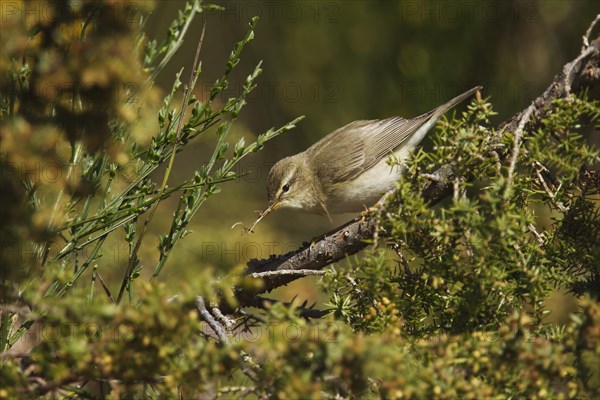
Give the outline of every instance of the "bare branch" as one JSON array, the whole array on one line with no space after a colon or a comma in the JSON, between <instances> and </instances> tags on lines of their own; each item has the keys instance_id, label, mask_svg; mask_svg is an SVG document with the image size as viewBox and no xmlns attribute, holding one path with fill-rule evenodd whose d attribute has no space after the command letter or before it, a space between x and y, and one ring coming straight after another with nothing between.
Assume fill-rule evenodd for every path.
<instances>
[{"instance_id":1,"label":"bare branch","mask_svg":"<svg viewBox=\"0 0 600 400\"><path fill-rule=\"evenodd\" d=\"M304 276L315 275L323 275L324 271L320 270L304 269L297 270L280 270L270 271L251 273L250 276L254 278L258 278L269 277L277 275L300 275Z\"/></svg>"},{"instance_id":2,"label":"bare branch","mask_svg":"<svg viewBox=\"0 0 600 400\"><path fill-rule=\"evenodd\" d=\"M231 329L235 324L235 322L229 317L223 314L219 308L220 307L214 306L213 306L211 310L212 313L221 324L225 327L227 331L230 331Z\"/></svg>"},{"instance_id":3,"label":"bare branch","mask_svg":"<svg viewBox=\"0 0 600 400\"><path fill-rule=\"evenodd\" d=\"M588 46L589 48L589 41L593 30L595 26L600 20L600 14L598 14L595 19L591 24L583 37L583 46L581 51L583 52Z\"/></svg>"},{"instance_id":4,"label":"bare branch","mask_svg":"<svg viewBox=\"0 0 600 400\"><path fill-rule=\"evenodd\" d=\"M206 307L204 300L202 296L196 296L196 305L199 312L202 318L213 330L217 335L221 343L227 343L228 341L227 334L226 330L221 323L216 320Z\"/></svg>"},{"instance_id":5,"label":"bare branch","mask_svg":"<svg viewBox=\"0 0 600 400\"><path fill-rule=\"evenodd\" d=\"M115 301L108 287L105 282L101 276L99 272L96 272L96 276L98 279L102 287L110 301L113 305L115 302Z\"/></svg>"},{"instance_id":6,"label":"bare branch","mask_svg":"<svg viewBox=\"0 0 600 400\"><path fill-rule=\"evenodd\" d=\"M518 157L521 137L524 131L525 126L529 121L532 114L534 110L534 106L532 103L525 111L519 122L518 126L514 134L514 144L507 177L506 190L505 194L510 193L510 188L512 184L514 171Z\"/></svg>"},{"instance_id":7,"label":"bare branch","mask_svg":"<svg viewBox=\"0 0 600 400\"><path fill-rule=\"evenodd\" d=\"M571 90L571 82L573 81L572 76L574 72L575 67L579 66L579 61L586 58L591 54L595 52L597 53L598 49L592 46L585 49L572 63L566 65L564 69L564 74L565 76L564 83L565 81L564 90L566 94L570 94Z\"/></svg>"},{"instance_id":8,"label":"bare branch","mask_svg":"<svg viewBox=\"0 0 600 400\"><path fill-rule=\"evenodd\" d=\"M259 260L253 259L248 262L247 274L283 270L320 270L329 265L361 250L367 246L367 241L371 241L376 224L376 218L369 217L359 218L350 221L333 231L313 240L312 243L306 243L299 249L283 255L273 256L269 259ZM274 275L267 279L263 279L264 284L260 289L237 288L237 295L239 303L243 305L249 303L253 297L259 294L287 284L304 275Z\"/></svg>"}]
</instances>

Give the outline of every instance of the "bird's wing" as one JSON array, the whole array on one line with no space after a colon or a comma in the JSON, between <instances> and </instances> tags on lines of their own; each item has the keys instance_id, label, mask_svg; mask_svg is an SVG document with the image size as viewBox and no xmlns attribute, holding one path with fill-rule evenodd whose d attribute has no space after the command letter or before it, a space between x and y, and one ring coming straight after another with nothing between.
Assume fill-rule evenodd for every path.
<instances>
[{"instance_id":1,"label":"bird's wing","mask_svg":"<svg viewBox=\"0 0 600 400\"><path fill-rule=\"evenodd\" d=\"M389 155L416 132L422 125L430 119L433 114L431 112L413 119L405 119L401 117L393 117L381 120L355 121L331 133L312 146L307 151L314 163L315 171L321 180L330 183L334 183L351 180L374 165L383 158Z\"/></svg>"},{"instance_id":2,"label":"bird's wing","mask_svg":"<svg viewBox=\"0 0 600 400\"><path fill-rule=\"evenodd\" d=\"M316 165L315 171L321 180L332 183L351 180L364 171L369 169L383 158L391 154L401 145L412 138L415 133L419 132L411 145L416 146L431 127L423 127L430 121L435 122L440 116L481 88L481 86L477 86L459 95L440 106L426 113L411 119L407 119L400 117L393 117L381 120L373 120L355 121L329 134L309 148L307 152ZM364 144L368 142L368 147Z\"/></svg>"}]
</instances>

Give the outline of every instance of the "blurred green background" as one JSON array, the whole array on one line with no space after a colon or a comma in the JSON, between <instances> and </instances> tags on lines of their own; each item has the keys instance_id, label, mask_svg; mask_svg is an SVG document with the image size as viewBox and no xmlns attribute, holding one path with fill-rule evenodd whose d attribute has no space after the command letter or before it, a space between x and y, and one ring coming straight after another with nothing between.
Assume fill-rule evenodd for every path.
<instances>
[{"instance_id":1,"label":"blurred green background","mask_svg":"<svg viewBox=\"0 0 600 400\"><path fill-rule=\"evenodd\" d=\"M262 59L263 73L249 104L240 115L233 136L245 136L249 140L273 126L277 127L300 115L307 116L295 130L268 143L265 150L246 160L241 169L249 174L236 183L225 184L221 193L200 210L191 229L195 233L181 241L164 271L174 287L197 279L202 268L211 265L219 276L253 258L263 258L288 251L349 219L352 215L336 216L333 223L323 217L282 210L271 215L257 226L256 233L242 236L239 229L230 229L235 222L242 221L247 227L258 215L254 212L266 206L265 182L269 169L278 159L302 150L332 130L354 120L380 118L396 115L411 117L427 111L473 85L484 85L483 96L491 96L498 113L496 123L509 118L544 90L566 62L576 57L582 46L582 36L600 9L596 1L547 0L543 1L229 1L217 2L226 10L207 12L195 21L184 45L156 82L167 91L177 71L183 66L187 78L202 27L206 21L206 35L201 55L203 71L197 97L205 97L215 79L222 74L226 59L235 42L244 36L249 20L256 15L260 17L254 42L243 52L241 64L234 73L229 94L233 96L241 91L243 80ZM214 141L212 135L200 138L176 158L175 178L189 176L210 154ZM179 9L184 6L184 1L158 1L145 29L151 38L161 39ZM302 298L318 299L318 290L311 279L305 279L280 293L288 298L299 291ZM171 199L163 204L154 224L155 232L164 232L177 199ZM152 238L145 244L148 255L154 251L157 238Z\"/></svg>"}]
</instances>

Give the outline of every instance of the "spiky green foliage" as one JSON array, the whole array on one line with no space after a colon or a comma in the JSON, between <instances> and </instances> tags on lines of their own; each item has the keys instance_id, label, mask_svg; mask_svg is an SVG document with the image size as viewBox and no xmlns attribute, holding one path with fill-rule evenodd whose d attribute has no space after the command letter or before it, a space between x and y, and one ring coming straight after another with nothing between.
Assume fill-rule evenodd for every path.
<instances>
[{"instance_id":1,"label":"spiky green foliage","mask_svg":"<svg viewBox=\"0 0 600 400\"><path fill-rule=\"evenodd\" d=\"M514 155L514 136L508 132L496 132L488 124L493 109L488 101L475 101L459 119L441 122L432 153L418 153L404 165L406 172L381 215L379 245L369 256L356 258L348 269L333 268L324 279L324 288L331 293L330 305L336 316L360 332L386 332L400 328L405 341L418 343L442 340L444 352L425 360L441 368L449 356L455 363L449 370L463 377L460 364L466 362L474 380L466 392L457 391L458 383L433 383L417 392L408 393L409 397L438 397L472 396L480 389L485 396L568 397L576 393L589 395L598 391L598 364L575 348L588 348L597 356L598 346L579 345L575 336L553 335L554 344L545 341L547 331L563 332L560 327L542 324L543 319L549 312L544 305L553 289L561 288L583 297L591 308L597 310L600 257L598 150L590 147L582 138L581 129L598 129L598 102L588 100L585 94L554 102L555 109L543 121L531 120ZM444 165L452 167L453 192L451 198L432 208L423 197L421 192L432 172ZM479 341L473 332L486 332L492 335L509 331L517 336L508 340L503 350L491 348ZM516 312L528 321L529 339L519 338L509 318ZM457 347L464 351L470 347L468 358L448 353ZM482 369L476 359L482 355L493 363ZM466 335L454 343L448 335ZM595 338L598 326L587 331ZM545 344L540 348L521 340ZM526 364L508 366L518 360Z\"/></svg>"},{"instance_id":2,"label":"spiky green foliage","mask_svg":"<svg viewBox=\"0 0 600 400\"><path fill-rule=\"evenodd\" d=\"M98 10L109 14L119 2L85 2L64 4L60 18L47 25L29 26L27 21L7 20L15 35L32 41L28 48L11 47L24 41L3 41L2 71L15 89L2 98L2 177L9 201L2 233L10 235L11 243L34 242L35 250L19 260L3 248L2 288L6 291L0 311L0 398L71 397L94 398L556 398L590 398L598 395L600 342L599 267L600 232L598 152L582 141L582 129L598 129L599 107L583 93L556 102L543 120L532 119L521 133L493 129L491 100L475 100L463 115L440 122L432 152L419 151L401 166L406 172L381 212L377 243L348 264L331 268L320 284L329 297L330 315L318 321L300 318L301 307L275 304L260 315L237 309L233 287L261 284L234 271L217 279L208 267L197 265L197 282L181 282L176 295L160 281L179 242L190 236L189 221L206 202L239 175L234 167L242 158L262 149L268 140L293 127L294 122L257 136L251 144L229 138L230 129L244 107L261 71L260 64L249 73L240 93L221 104L214 99L228 89L230 76L254 35L256 20L251 20L247 34L237 43L205 100L190 94L202 70L180 72L154 114L152 99L133 92L124 105L113 95L119 82L151 83L180 46L193 19L207 7L196 1L187 5L172 24L162 44L144 43L139 24L107 26ZM93 97L75 87L55 102L27 89L54 77L39 64L39 59L56 59L56 70L95 83ZM170 169L177 154L192 141L204 140L209 134L214 138L209 159L183 180L174 183ZM544 324L548 294L558 287L577 295L581 308L568 325ZM173 196L176 209L157 242L154 261L139 249L157 204ZM437 205L428 204L421 191L441 165L452 169L453 194ZM235 313L221 322L229 328L227 341L217 337L198 312L197 296L202 295L209 307L225 303ZM56 161L64 179L50 183L26 172L39 160ZM86 63L87 56L109 52L108 40L120 43L119 63ZM124 264L107 257L107 237L113 237L127 249ZM111 293L102 276L116 272L122 293ZM32 346L25 354L10 353L23 342ZM157 124L147 130L149 114ZM98 117L92 127L84 116Z\"/></svg>"},{"instance_id":3,"label":"spiky green foliage","mask_svg":"<svg viewBox=\"0 0 600 400\"><path fill-rule=\"evenodd\" d=\"M598 189L586 174L586 166L598 165L598 152L589 148L577 131L583 122L598 123L598 104L587 100L585 96L556 102L556 111L543 121L534 121L532 134L526 132L515 159L514 176L510 174L514 137L485 125L493 113L491 104L486 101L474 102L460 118L442 123L436 138L434 152L416 154L405 167L406 172L382 215L380 236L387 237L386 243L398 253L398 257L389 257L382 250L354 262L351 281L346 271L333 272L328 279L328 289L333 292L332 303L340 315L361 330L382 330L393 315L401 315L408 334L417 336L443 333L457 333L475 329L496 329L512 310L530 306L532 315L538 321L546 314L543 305L550 291L559 286L597 296L597 287L590 284L598 279ZM451 165L454 172L452 198L439 205L431 208L421 194L428 175L442 165ZM396 306L382 313L374 311L384 297ZM494 137L505 135L502 141L494 145ZM505 162L500 162L500 155L505 155ZM548 206L552 214L545 213Z\"/></svg>"}]
</instances>

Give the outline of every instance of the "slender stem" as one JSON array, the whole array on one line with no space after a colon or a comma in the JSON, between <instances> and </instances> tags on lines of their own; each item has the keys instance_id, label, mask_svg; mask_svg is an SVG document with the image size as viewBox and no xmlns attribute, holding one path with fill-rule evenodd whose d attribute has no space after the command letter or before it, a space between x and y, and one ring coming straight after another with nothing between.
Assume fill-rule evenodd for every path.
<instances>
[{"instance_id":1,"label":"slender stem","mask_svg":"<svg viewBox=\"0 0 600 400\"><path fill-rule=\"evenodd\" d=\"M514 134L514 142L511 160L510 161L507 179L505 194L505 199L509 196L511 192L511 187L513 179L513 176L517 161L519 152L520 141L524 131L525 126L529 120L535 108L533 102L526 110L522 117Z\"/></svg>"},{"instance_id":2,"label":"slender stem","mask_svg":"<svg viewBox=\"0 0 600 400\"><path fill-rule=\"evenodd\" d=\"M189 96L199 74L198 68L199 64L199 59L200 53L204 39L206 24L204 24L199 42L196 51L195 57L190 75L189 82L185 90L180 113L171 155L168 166L163 179L160 190L161 196L166 189L167 184L174 162L177 151L177 147L181 133L185 111L188 102ZM137 259L137 255L148 226L153 217L161 201L160 195L158 199L154 204L145 222L129 260L128 266L117 297L117 305L121 300L124 292L129 283L132 272Z\"/></svg>"},{"instance_id":3,"label":"slender stem","mask_svg":"<svg viewBox=\"0 0 600 400\"><path fill-rule=\"evenodd\" d=\"M199 3L195 1L191 12L189 16L176 41L172 45L165 56L161 61L157 67L153 69L152 73L146 81L146 86L150 86L155 80L157 76L176 53L182 45L184 41L184 38L196 14L200 9Z\"/></svg>"},{"instance_id":4,"label":"slender stem","mask_svg":"<svg viewBox=\"0 0 600 400\"><path fill-rule=\"evenodd\" d=\"M75 150L66 175L66 182L68 182L72 175L75 167L79 162L82 152L82 145L78 142L75 146ZM60 190L55 201L50 218L48 224L48 230L52 231L54 227L54 223L59 206L62 201L62 199L64 192L64 185ZM50 243L46 242L41 246L39 257L40 267L43 267L45 265L48 258L50 247Z\"/></svg>"},{"instance_id":5,"label":"slender stem","mask_svg":"<svg viewBox=\"0 0 600 400\"><path fill-rule=\"evenodd\" d=\"M151 205L157 201L165 199L175 192L185 190L206 186L207 182L201 182L196 184L182 185L165 191L161 194L150 198L138 204L134 207L118 210L110 216L118 216L100 225L94 225L93 230L82 231L78 236L73 238L54 258L55 261L62 258L73 251L79 250L98 239L105 236L119 227L137 217L146 211L146 206ZM107 228L107 230L77 246L75 245L82 237ZM105 218L109 216L108 212L91 218L81 223L86 223ZM234 179L237 177L226 177L222 179L213 181L210 183L223 183ZM77 227L80 223L72 225ZM63 230L69 228L67 225ZM123 218L120 222L118 218ZM120 216L121 212L125 215Z\"/></svg>"}]
</instances>

